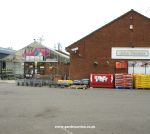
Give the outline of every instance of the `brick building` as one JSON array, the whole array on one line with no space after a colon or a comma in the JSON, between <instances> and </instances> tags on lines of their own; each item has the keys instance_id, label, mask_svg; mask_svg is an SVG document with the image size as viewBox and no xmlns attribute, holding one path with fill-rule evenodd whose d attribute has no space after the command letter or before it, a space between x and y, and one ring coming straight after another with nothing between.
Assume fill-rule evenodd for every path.
<instances>
[{"instance_id":1,"label":"brick building","mask_svg":"<svg viewBox=\"0 0 150 134\"><path fill-rule=\"evenodd\" d=\"M67 47L66 46L66 51L70 52L70 69L69 71L70 79L74 79L89 78L90 73L146 73L150 73L150 67L149 63L150 57L150 19L143 15L133 10L126 13L95 31Z\"/></svg>"}]
</instances>

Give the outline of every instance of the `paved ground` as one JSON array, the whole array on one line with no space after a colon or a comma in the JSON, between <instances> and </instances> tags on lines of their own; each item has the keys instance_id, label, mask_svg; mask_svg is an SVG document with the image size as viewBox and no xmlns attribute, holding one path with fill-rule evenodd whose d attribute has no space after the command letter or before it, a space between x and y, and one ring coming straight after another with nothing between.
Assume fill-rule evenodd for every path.
<instances>
[{"instance_id":1,"label":"paved ground","mask_svg":"<svg viewBox=\"0 0 150 134\"><path fill-rule=\"evenodd\" d=\"M14 80L1 80L0 78L0 83L16 83L16 81Z\"/></svg>"},{"instance_id":2,"label":"paved ground","mask_svg":"<svg viewBox=\"0 0 150 134\"><path fill-rule=\"evenodd\" d=\"M0 134L150 134L150 90L125 90L103 89L74 90L70 89L57 89L45 87L44 88L36 87L27 87L15 86L15 84L10 83L8 84L4 83L0 83ZM60 128L55 128L55 126L66 126L70 127L72 126L76 127L87 126L95 126L95 128L66 128L68 129Z\"/></svg>"}]
</instances>

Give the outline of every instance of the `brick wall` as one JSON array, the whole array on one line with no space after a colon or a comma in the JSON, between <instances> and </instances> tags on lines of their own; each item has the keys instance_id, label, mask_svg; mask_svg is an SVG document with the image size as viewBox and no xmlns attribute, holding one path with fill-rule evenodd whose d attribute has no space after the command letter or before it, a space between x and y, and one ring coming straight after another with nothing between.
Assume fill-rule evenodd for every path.
<instances>
[{"instance_id":1,"label":"brick wall","mask_svg":"<svg viewBox=\"0 0 150 134\"><path fill-rule=\"evenodd\" d=\"M70 52L70 60L71 60L69 72L70 78L73 79L89 78L89 74L92 73L119 73L121 72L126 73L129 71L126 69L115 69L115 62L120 60L112 60L111 57L111 48L114 47L150 47L150 19L149 19L142 15L132 10L127 13L94 32L66 48L67 51ZM75 47L79 48L77 52L75 53L70 50ZM129 29L130 25L133 25L133 30ZM94 62L96 62L99 64L94 64Z\"/></svg>"}]
</instances>

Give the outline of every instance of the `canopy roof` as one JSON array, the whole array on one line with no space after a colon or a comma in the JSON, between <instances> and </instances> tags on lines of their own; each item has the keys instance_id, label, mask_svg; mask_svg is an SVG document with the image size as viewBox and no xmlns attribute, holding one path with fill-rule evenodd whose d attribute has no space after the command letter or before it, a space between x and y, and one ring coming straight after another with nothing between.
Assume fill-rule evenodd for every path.
<instances>
[{"instance_id":1,"label":"canopy roof","mask_svg":"<svg viewBox=\"0 0 150 134\"><path fill-rule=\"evenodd\" d=\"M0 53L7 54L12 54L16 52L16 51L10 48L4 48L0 47Z\"/></svg>"}]
</instances>

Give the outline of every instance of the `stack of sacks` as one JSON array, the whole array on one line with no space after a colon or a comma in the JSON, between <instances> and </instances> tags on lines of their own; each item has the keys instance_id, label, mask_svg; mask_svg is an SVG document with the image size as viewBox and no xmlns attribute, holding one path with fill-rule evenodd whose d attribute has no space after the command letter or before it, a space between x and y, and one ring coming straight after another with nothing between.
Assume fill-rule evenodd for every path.
<instances>
[{"instance_id":1,"label":"stack of sacks","mask_svg":"<svg viewBox=\"0 0 150 134\"><path fill-rule=\"evenodd\" d=\"M124 83L124 88L129 88L129 89L133 88L133 76L129 74L125 74L127 75L123 75Z\"/></svg>"},{"instance_id":2,"label":"stack of sacks","mask_svg":"<svg viewBox=\"0 0 150 134\"><path fill-rule=\"evenodd\" d=\"M134 74L134 87L138 89L139 88L143 88L142 85L142 81L143 75L141 74Z\"/></svg>"},{"instance_id":3,"label":"stack of sacks","mask_svg":"<svg viewBox=\"0 0 150 134\"><path fill-rule=\"evenodd\" d=\"M124 74L120 73L122 74L115 74L115 87L118 88L126 88L130 89L133 88L133 76L129 74Z\"/></svg>"},{"instance_id":4,"label":"stack of sacks","mask_svg":"<svg viewBox=\"0 0 150 134\"><path fill-rule=\"evenodd\" d=\"M115 87L118 88L123 88L124 85L122 84L124 83L123 80L123 74L115 74Z\"/></svg>"},{"instance_id":5,"label":"stack of sacks","mask_svg":"<svg viewBox=\"0 0 150 134\"><path fill-rule=\"evenodd\" d=\"M67 87L73 84L73 81L71 80L58 80L57 83L59 86L63 86Z\"/></svg>"},{"instance_id":6,"label":"stack of sacks","mask_svg":"<svg viewBox=\"0 0 150 134\"><path fill-rule=\"evenodd\" d=\"M150 89L150 75L144 75L143 83L142 83L144 88L148 89L149 87Z\"/></svg>"},{"instance_id":7,"label":"stack of sacks","mask_svg":"<svg viewBox=\"0 0 150 134\"><path fill-rule=\"evenodd\" d=\"M140 88L145 89L146 89L150 88L150 75L138 74L137 73L134 77L134 84L135 88L140 89Z\"/></svg>"}]
</instances>

